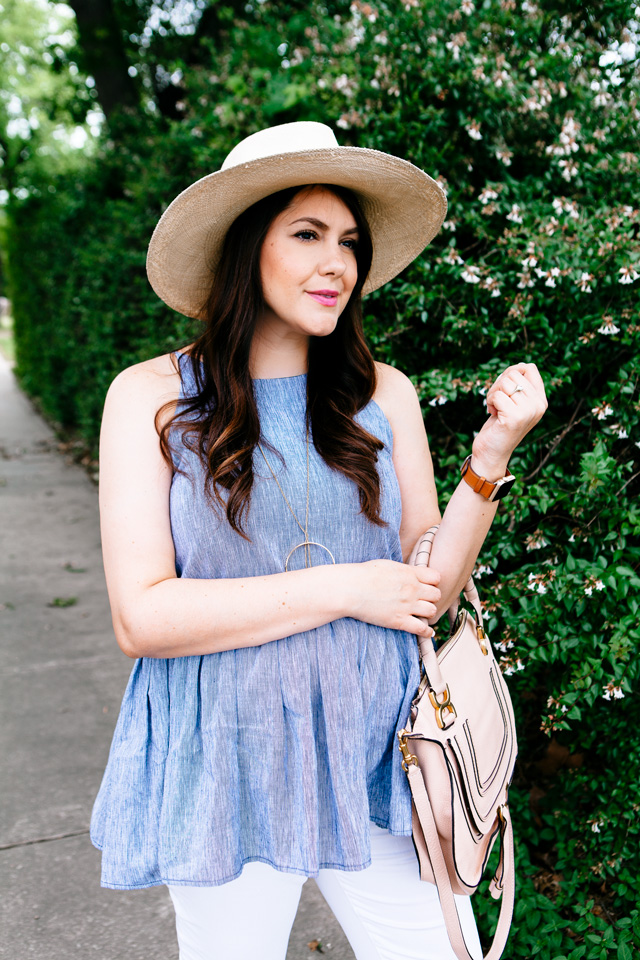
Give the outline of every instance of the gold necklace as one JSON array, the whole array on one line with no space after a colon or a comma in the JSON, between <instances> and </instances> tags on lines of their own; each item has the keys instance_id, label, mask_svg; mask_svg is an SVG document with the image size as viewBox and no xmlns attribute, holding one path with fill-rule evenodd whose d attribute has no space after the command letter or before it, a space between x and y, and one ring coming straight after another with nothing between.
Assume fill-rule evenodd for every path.
<instances>
[{"instance_id":1,"label":"gold necklace","mask_svg":"<svg viewBox=\"0 0 640 960\"><path fill-rule=\"evenodd\" d=\"M288 572L288 564L291 557L298 549L305 548L305 568L313 566L310 557L310 546L315 546L319 547L327 552L331 558L332 563L335 564L335 559L331 551L324 545L316 541L309 540L308 535L309 500L309 479L310 475L309 466L309 435L307 426L306 437L306 462L307 478L305 524L303 527L294 511L279 482L268 460L260 443L257 445L273 477L288 508L304 536L304 541L298 544L294 545L287 555L284 566L285 572Z\"/></svg>"}]
</instances>

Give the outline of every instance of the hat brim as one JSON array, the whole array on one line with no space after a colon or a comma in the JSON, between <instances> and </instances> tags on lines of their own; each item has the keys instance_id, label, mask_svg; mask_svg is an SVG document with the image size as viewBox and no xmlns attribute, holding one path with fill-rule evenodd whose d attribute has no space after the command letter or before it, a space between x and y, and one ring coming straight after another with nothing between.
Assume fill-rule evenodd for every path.
<instances>
[{"instance_id":1,"label":"hat brim","mask_svg":"<svg viewBox=\"0 0 640 960\"><path fill-rule=\"evenodd\" d=\"M365 294L377 289L401 272L433 239L445 219L447 204L443 190L436 181L410 162L373 149L354 147L335 147L269 156L207 175L184 190L166 209L152 234L147 257L147 273L151 285L160 298L177 311L189 317L200 318L210 291L226 233L235 219L257 201L287 187L319 183L335 184L349 188L357 195L370 228L373 244L373 260L363 290Z\"/></svg>"}]
</instances>

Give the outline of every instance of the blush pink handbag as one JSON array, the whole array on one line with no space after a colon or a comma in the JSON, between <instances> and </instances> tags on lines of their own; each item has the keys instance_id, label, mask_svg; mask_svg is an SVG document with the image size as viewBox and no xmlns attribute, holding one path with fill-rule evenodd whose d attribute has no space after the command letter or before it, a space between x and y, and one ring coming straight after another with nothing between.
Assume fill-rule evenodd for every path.
<instances>
[{"instance_id":1,"label":"blush pink handbag","mask_svg":"<svg viewBox=\"0 0 640 960\"><path fill-rule=\"evenodd\" d=\"M493 898L503 897L494 941L484 960L499 960L504 950L512 918L515 892L513 836L508 807L508 791L517 753L514 716L508 690L485 633L480 602L473 580L469 578L463 593L475 614L459 607L458 598L449 610L450 634L436 652L431 637L417 637L423 673L405 729L397 733L412 794L413 837L419 861L421 879L436 884L452 948L459 960L474 960L466 947L453 894L473 894L479 885L495 840L500 839L499 865L489 887ZM418 540L408 563L428 565L432 543L438 526L432 527Z\"/></svg>"}]
</instances>

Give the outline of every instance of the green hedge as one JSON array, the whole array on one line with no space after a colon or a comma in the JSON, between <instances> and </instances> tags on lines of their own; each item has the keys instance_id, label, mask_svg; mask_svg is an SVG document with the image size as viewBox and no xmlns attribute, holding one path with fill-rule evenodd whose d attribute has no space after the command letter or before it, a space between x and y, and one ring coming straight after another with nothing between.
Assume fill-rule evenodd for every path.
<instances>
[{"instance_id":1,"label":"green hedge","mask_svg":"<svg viewBox=\"0 0 640 960\"><path fill-rule=\"evenodd\" d=\"M106 386L121 367L189 341L197 326L165 308L148 287L143 266L148 238L163 207L190 181L216 168L237 139L267 124L305 118L336 124L341 142L374 147L406 157L442 179L449 194L449 219L437 240L400 278L366 299L367 331L376 356L409 372L421 395L443 505L457 483L457 471L484 417L483 392L501 367L520 360L537 362L548 389L550 410L511 460L520 485L500 509L476 571L494 643L510 680L519 722L520 756L512 792L520 888L507 958L629 959L640 946L639 883L640 710L638 704L638 594L639 350L638 80L631 62L601 66L602 54L623 35L634 4L581 5L487 0L482 4L409 0L402 4L338 4L289 15L263 3L230 25L224 48L210 50L210 69L185 70L185 118L163 126L146 115L124 118L79 179L56 182L54 195L35 181L30 198L9 208L9 258L21 382L50 415L95 445ZM476 899L484 936L496 912L493 904Z\"/></svg>"}]
</instances>

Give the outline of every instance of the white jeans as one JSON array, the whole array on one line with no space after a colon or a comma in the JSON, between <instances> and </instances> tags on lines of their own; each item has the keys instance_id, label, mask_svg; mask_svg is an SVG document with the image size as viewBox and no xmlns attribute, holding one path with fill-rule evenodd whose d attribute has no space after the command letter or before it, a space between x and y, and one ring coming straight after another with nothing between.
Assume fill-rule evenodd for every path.
<instances>
[{"instance_id":1,"label":"white jeans","mask_svg":"<svg viewBox=\"0 0 640 960\"><path fill-rule=\"evenodd\" d=\"M372 864L362 871L321 870L316 882L348 939L357 960L455 960L448 938L435 885L420 881L418 864L411 837L395 837L371 822ZM306 877L278 871L263 862L249 862L236 880L214 887L169 886L176 913L176 924L181 960L249 960L252 956L265 960L285 960L289 938ZM456 903L468 948L473 957L481 960L482 954L469 897L456 896Z\"/></svg>"}]
</instances>

